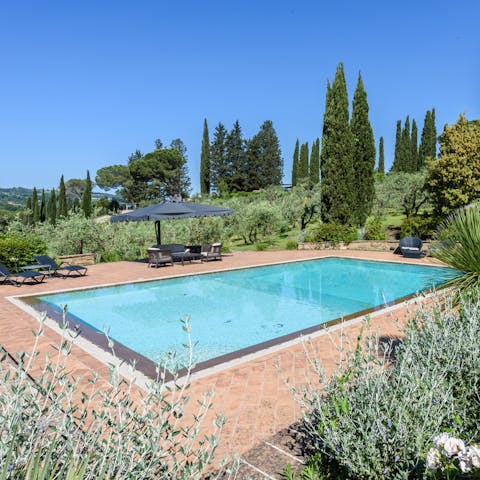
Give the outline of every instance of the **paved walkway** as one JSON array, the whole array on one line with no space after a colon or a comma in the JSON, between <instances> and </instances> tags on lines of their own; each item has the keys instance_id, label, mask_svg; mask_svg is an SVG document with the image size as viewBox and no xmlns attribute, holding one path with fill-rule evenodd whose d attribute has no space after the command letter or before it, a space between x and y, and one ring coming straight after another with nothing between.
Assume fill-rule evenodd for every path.
<instances>
[{"instance_id":1,"label":"paved walkway","mask_svg":"<svg viewBox=\"0 0 480 480\"><path fill-rule=\"evenodd\" d=\"M298 343L255 358L245 363L238 363L224 369L193 380L191 388L192 406L204 391L215 390L213 410L209 414L209 420L213 419L215 413L223 413L227 419L217 455L218 460L224 455L242 454L260 442L293 423L301 414L299 406L293 399L286 381L299 388L313 378L310 371L303 343ZM403 258L388 252L353 252L343 251L289 251L267 252L240 252L224 257L223 262L195 263L149 270L144 262L120 262L90 266L87 277L67 279L53 278L40 285L27 285L20 288L0 284L0 343L8 352L18 352L30 349L33 342L32 331L38 323L34 318L6 299L10 296L125 282L133 282L148 279L156 279L185 274L232 269L249 266L324 257L330 255L367 259L404 262ZM331 334L318 336L312 340L309 348L322 362L328 371L333 371L338 361L337 347L340 341L339 332L345 333L347 338L356 339L362 323L356 322ZM407 315L407 306L402 305L391 308L388 313L375 314L370 327L386 336L398 336L395 319L401 321ZM93 370L106 375L107 367L87 352L77 348L72 353L72 373L87 376ZM46 329L40 345L41 353L52 352L52 345L58 345L58 335L52 330ZM434 264L435 260L427 258L420 260L407 260L413 263ZM209 421L204 425L212 425Z\"/></svg>"}]
</instances>

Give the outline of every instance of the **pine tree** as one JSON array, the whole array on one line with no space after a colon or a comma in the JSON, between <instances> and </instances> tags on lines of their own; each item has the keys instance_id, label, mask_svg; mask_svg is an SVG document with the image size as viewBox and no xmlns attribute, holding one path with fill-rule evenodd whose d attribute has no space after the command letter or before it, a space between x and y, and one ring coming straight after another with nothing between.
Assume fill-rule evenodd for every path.
<instances>
[{"instance_id":1,"label":"pine tree","mask_svg":"<svg viewBox=\"0 0 480 480\"><path fill-rule=\"evenodd\" d=\"M391 169L393 171L400 171L401 155L402 129L401 124L401 120L397 120L396 127L396 138L395 143L394 160Z\"/></svg>"},{"instance_id":2,"label":"pine tree","mask_svg":"<svg viewBox=\"0 0 480 480\"><path fill-rule=\"evenodd\" d=\"M368 117L369 107L361 75L359 74L357 85L353 99L352 116L350 126L354 141L354 155L355 183L353 189L356 197L355 206L355 220L358 225L364 225L367 217L370 213L372 208L375 191L374 181L375 161L376 154L373 131Z\"/></svg>"},{"instance_id":3,"label":"pine tree","mask_svg":"<svg viewBox=\"0 0 480 480\"><path fill-rule=\"evenodd\" d=\"M238 120L236 120L232 129L228 134L225 142L227 162L230 173L227 181L228 191L248 191L249 171L245 158L245 143L242 137L242 131Z\"/></svg>"},{"instance_id":4,"label":"pine tree","mask_svg":"<svg viewBox=\"0 0 480 480\"><path fill-rule=\"evenodd\" d=\"M82 194L82 198L81 207L83 211L86 218L91 217L92 213L92 195L91 197L92 190L92 186L89 172L87 169L87 175L85 183L85 187Z\"/></svg>"},{"instance_id":5,"label":"pine tree","mask_svg":"<svg viewBox=\"0 0 480 480\"><path fill-rule=\"evenodd\" d=\"M46 207L45 192L43 188L42 191L40 204L39 215L39 221L42 223L46 221L47 215Z\"/></svg>"},{"instance_id":6,"label":"pine tree","mask_svg":"<svg viewBox=\"0 0 480 480\"><path fill-rule=\"evenodd\" d=\"M202 195L209 195L210 191L210 145L208 127L207 120L205 117L204 123L202 143L201 150L200 173L200 189Z\"/></svg>"},{"instance_id":7,"label":"pine tree","mask_svg":"<svg viewBox=\"0 0 480 480\"><path fill-rule=\"evenodd\" d=\"M378 167L377 172L383 174L385 173L384 152L384 141L383 136L381 136L379 142L379 156Z\"/></svg>"},{"instance_id":8,"label":"pine tree","mask_svg":"<svg viewBox=\"0 0 480 480\"><path fill-rule=\"evenodd\" d=\"M60 181L58 197L58 209L57 214L58 218L66 218L68 213L66 194L64 179L64 177L62 174Z\"/></svg>"},{"instance_id":9,"label":"pine tree","mask_svg":"<svg viewBox=\"0 0 480 480\"><path fill-rule=\"evenodd\" d=\"M408 172L415 172L419 169L418 166L418 131L415 119L413 119L412 122L411 141L411 145L410 162Z\"/></svg>"},{"instance_id":10,"label":"pine tree","mask_svg":"<svg viewBox=\"0 0 480 480\"><path fill-rule=\"evenodd\" d=\"M217 193L221 193L227 189L227 185L226 180L229 175L227 162L226 149L226 143L227 131L222 123L220 122L215 129L213 141L210 150L210 157L211 161L210 178L211 186L215 189Z\"/></svg>"},{"instance_id":11,"label":"pine tree","mask_svg":"<svg viewBox=\"0 0 480 480\"><path fill-rule=\"evenodd\" d=\"M296 142L293 156L292 167L292 186L296 186L298 181L299 156L299 141L297 138Z\"/></svg>"},{"instance_id":12,"label":"pine tree","mask_svg":"<svg viewBox=\"0 0 480 480\"><path fill-rule=\"evenodd\" d=\"M36 187L34 187L32 193L32 203L33 219L33 223L36 224L39 222L40 216L40 211L38 201L38 196L37 192Z\"/></svg>"},{"instance_id":13,"label":"pine tree","mask_svg":"<svg viewBox=\"0 0 480 480\"><path fill-rule=\"evenodd\" d=\"M300 152L298 172L298 182L305 182L309 177L309 149L308 142L305 143L300 146Z\"/></svg>"},{"instance_id":14,"label":"pine tree","mask_svg":"<svg viewBox=\"0 0 480 480\"><path fill-rule=\"evenodd\" d=\"M54 225L56 224L57 213L57 209L56 198L55 189L52 189L49 196L47 204L47 217L49 222Z\"/></svg>"},{"instance_id":15,"label":"pine tree","mask_svg":"<svg viewBox=\"0 0 480 480\"><path fill-rule=\"evenodd\" d=\"M283 159L277 134L271 120L266 120L261 126L259 132L255 135L258 145L260 153L259 161L260 169L260 188L264 188L271 185L280 185L283 177ZM249 169L251 173L251 167Z\"/></svg>"},{"instance_id":16,"label":"pine tree","mask_svg":"<svg viewBox=\"0 0 480 480\"><path fill-rule=\"evenodd\" d=\"M310 163L309 174L311 182L315 184L320 182L319 174L320 168L320 141L318 137L312 145L312 149L310 159Z\"/></svg>"},{"instance_id":17,"label":"pine tree","mask_svg":"<svg viewBox=\"0 0 480 480\"><path fill-rule=\"evenodd\" d=\"M321 212L323 220L327 222L335 222L343 224L353 224L354 220L353 215L355 200L355 195L353 189L354 181L353 158L353 137L349 125L348 98L343 66L341 62L337 68L335 79L332 85L327 84L327 89L322 140L321 162L322 194L322 205Z\"/></svg>"}]
</instances>

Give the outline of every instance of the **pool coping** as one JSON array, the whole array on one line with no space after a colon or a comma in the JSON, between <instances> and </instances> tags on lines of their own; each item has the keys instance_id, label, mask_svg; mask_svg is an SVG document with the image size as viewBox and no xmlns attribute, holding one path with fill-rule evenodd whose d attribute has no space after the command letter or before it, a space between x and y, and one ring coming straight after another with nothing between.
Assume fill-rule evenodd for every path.
<instances>
[{"instance_id":1,"label":"pool coping","mask_svg":"<svg viewBox=\"0 0 480 480\"><path fill-rule=\"evenodd\" d=\"M190 370L182 369L174 376L167 371L164 380L168 382L178 378L189 376L191 379L204 377L277 351L361 321L368 316L372 317L383 314L408 301L419 297L428 298L444 287L439 286L408 295L384 304L355 312L351 314L287 334L198 363ZM134 379L139 386L145 389L148 383L159 378L158 364L126 346L116 341L112 350L109 340L105 334L86 324L82 323L81 329L78 328L79 321L72 315L66 314L65 321L69 334L76 337L75 344L106 365L113 363L120 368L120 373L130 379ZM167 280L191 276L215 274L224 272L310 261L332 258L426 266L434 268L448 268L442 265L408 262L403 259L393 260L370 259L366 260L353 256L340 256L333 254L320 258L298 259L245 266L225 268L202 272L174 274L158 278L142 279L91 286L72 288L36 293L35 295L27 294L4 297L34 317L38 317L41 313L46 312L45 324L60 334L65 334L65 329L60 326L64 324L64 316L52 307L39 301L36 297L76 291L91 290L102 288Z\"/></svg>"}]
</instances>

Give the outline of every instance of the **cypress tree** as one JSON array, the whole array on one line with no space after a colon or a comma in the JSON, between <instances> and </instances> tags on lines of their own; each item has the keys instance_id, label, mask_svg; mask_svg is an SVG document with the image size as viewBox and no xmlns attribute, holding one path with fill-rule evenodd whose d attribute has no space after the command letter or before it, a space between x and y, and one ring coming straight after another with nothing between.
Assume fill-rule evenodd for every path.
<instances>
[{"instance_id":1,"label":"cypress tree","mask_svg":"<svg viewBox=\"0 0 480 480\"><path fill-rule=\"evenodd\" d=\"M40 214L39 206L38 201L38 196L37 192L36 187L34 187L32 193L32 203L33 219L33 223L36 224L39 222Z\"/></svg>"},{"instance_id":2,"label":"cypress tree","mask_svg":"<svg viewBox=\"0 0 480 480\"><path fill-rule=\"evenodd\" d=\"M406 172L410 171L411 159L411 140L410 121L409 116L407 116L404 124L404 128L402 129L400 155L400 164L399 171Z\"/></svg>"},{"instance_id":3,"label":"cypress tree","mask_svg":"<svg viewBox=\"0 0 480 480\"><path fill-rule=\"evenodd\" d=\"M242 137L242 131L238 120L236 120L232 129L227 135L225 143L227 162L230 172L228 179L228 191L249 191L249 170L245 158L245 143Z\"/></svg>"},{"instance_id":4,"label":"cypress tree","mask_svg":"<svg viewBox=\"0 0 480 480\"><path fill-rule=\"evenodd\" d=\"M292 186L296 186L298 181L299 156L299 141L297 138L296 142L293 156L292 167Z\"/></svg>"},{"instance_id":5,"label":"cypress tree","mask_svg":"<svg viewBox=\"0 0 480 480\"><path fill-rule=\"evenodd\" d=\"M32 204L32 199L31 197L27 197L26 202L26 210L23 219L25 225L30 225L33 223Z\"/></svg>"},{"instance_id":6,"label":"cypress tree","mask_svg":"<svg viewBox=\"0 0 480 480\"><path fill-rule=\"evenodd\" d=\"M383 136L381 136L379 142L379 153L378 170L377 168L378 173L384 174L385 173L384 154L384 141Z\"/></svg>"},{"instance_id":7,"label":"cypress tree","mask_svg":"<svg viewBox=\"0 0 480 480\"><path fill-rule=\"evenodd\" d=\"M437 135L437 131L435 121L435 110L436 109L432 108L431 113L431 124L430 133L429 152L428 152L430 157L434 159L438 158L437 157L436 153Z\"/></svg>"},{"instance_id":8,"label":"cypress tree","mask_svg":"<svg viewBox=\"0 0 480 480\"><path fill-rule=\"evenodd\" d=\"M62 174L60 181L58 197L58 209L57 216L60 218L66 218L68 213L66 194L64 179L64 177Z\"/></svg>"},{"instance_id":9,"label":"cypress tree","mask_svg":"<svg viewBox=\"0 0 480 480\"><path fill-rule=\"evenodd\" d=\"M202 195L209 195L210 191L210 145L208 127L207 120L205 117L204 122L203 135L201 149L200 174L200 189Z\"/></svg>"},{"instance_id":10,"label":"cypress tree","mask_svg":"<svg viewBox=\"0 0 480 480\"><path fill-rule=\"evenodd\" d=\"M355 203L353 157L353 138L349 124L348 98L343 65L341 62L337 68L335 79L332 85L327 84L326 104L324 117L321 158L322 198L322 219L327 222L337 222L343 224L354 224L353 212Z\"/></svg>"},{"instance_id":11,"label":"cypress tree","mask_svg":"<svg viewBox=\"0 0 480 480\"><path fill-rule=\"evenodd\" d=\"M437 134L435 122L435 109L430 110L432 111L427 111L426 114L423 127L419 152L419 169L423 167L425 163L426 158L436 159L436 152Z\"/></svg>"},{"instance_id":12,"label":"cypress tree","mask_svg":"<svg viewBox=\"0 0 480 480\"><path fill-rule=\"evenodd\" d=\"M427 155L428 147L428 130L430 123L430 117L431 113L430 110L427 110L424 120L424 123L422 131L420 144L419 151L419 161L418 159L419 168L422 168L424 166Z\"/></svg>"},{"instance_id":13,"label":"cypress tree","mask_svg":"<svg viewBox=\"0 0 480 480\"><path fill-rule=\"evenodd\" d=\"M56 198L55 189L52 189L49 196L47 204L47 216L50 223L54 225L56 224L57 210Z\"/></svg>"},{"instance_id":14,"label":"cypress tree","mask_svg":"<svg viewBox=\"0 0 480 480\"><path fill-rule=\"evenodd\" d=\"M227 131L222 123L220 122L215 129L213 141L210 150L210 178L211 186L219 193L226 189L226 179L228 175L226 148L226 143Z\"/></svg>"},{"instance_id":15,"label":"cypress tree","mask_svg":"<svg viewBox=\"0 0 480 480\"><path fill-rule=\"evenodd\" d=\"M308 142L305 143L300 146L300 152L298 172L298 182L302 182L306 181L309 177L309 151Z\"/></svg>"},{"instance_id":16,"label":"cypress tree","mask_svg":"<svg viewBox=\"0 0 480 480\"><path fill-rule=\"evenodd\" d=\"M401 120L397 120L396 127L396 137L395 142L394 159L393 164L391 168L392 171L400 171L400 167L401 159L400 161L401 153L402 130L401 127Z\"/></svg>"},{"instance_id":17,"label":"cypress tree","mask_svg":"<svg viewBox=\"0 0 480 480\"><path fill-rule=\"evenodd\" d=\"M353 189L356 197L355 204L355 219L358 225L364 225L367 217L370 213L373 205L373 200L375 192L374 182L375 160L376 154L373 131L368 117L369 109L366 93L361 75L359 74L357 85L353 98L352 115L350 127L354 140L355 184Z\"/></svg>"},{"instance_id":18,"label":"cypress tree","mask_svg":"<svg viewBox=\"0 0 480 480\"><path fill-rule=\"evenodd\" d=\"M46 220L47 216L46 205L45 196L45 192L43 188L42 190L41 199L40 203L39 216L39 221L43 223Z\"/></svg>"},{"instance_id":19,"label":"cypress tree","mask_svg":"<svg viewBox=\"0 0 480 480\"><path fill-rule=\"evenodd\" d=\"M310 159L310 168L309 173L311 182L315 184L320 182L319 174L320 166L320 141L318 137L312 145L312 149Z\"/></svg>"},{"instance_id":20,"label":"cypress tree","mask_svg":"<svg viewBox=\"0 0 480 480\"><path fill-rule=\"evenodd\" d=\"M87 169L87 175L85 183L85 187L82 194L82 198L81 207L83 211L86 218L89 218L92 214L92 199L91 195L92 191L92 186L89 172Z\"/></svg>"},{"instance_id":21,"label":"cypress tree","mask_svg":"<svg viewBox=\"0 0 480 480\"><path fill-rule=\"evenodd\" d=\"M419 169L418 166L418 131L415 119L413 119L412 122L411 140L411 144L410 163L408 171L411 172L415 172Z\"/></svg>"}]
</instances>

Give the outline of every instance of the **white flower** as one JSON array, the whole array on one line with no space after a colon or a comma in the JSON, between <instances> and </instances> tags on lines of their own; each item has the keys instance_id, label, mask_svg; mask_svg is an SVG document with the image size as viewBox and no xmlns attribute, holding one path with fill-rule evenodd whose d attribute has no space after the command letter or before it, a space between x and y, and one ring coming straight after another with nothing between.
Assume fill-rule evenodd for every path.
<instances>
[{"instance_id":1,"label":"white flower","mask_svg":"<svg viewBox=\"0 0 480 480\"><path fill-rule=\"evenodd\" d=\"M472 465L476 468L480 468L480 449L477 445L473 445L467 448L471 449L470 450L470 457L472 461Z\"/></svg>"},{"instance_id":2,"label":"white flower","mask_svg":"<svg viewBox=\"0 0 480 480\"><path fill-rule=\"evenodd\" d=\"M459 465L462 472L465 473L470 472L472 469L472 461L469 450L470 448L471 447L467 447L467 448L461 451L458 455L459 461Z\"/></svg>"},{"instance_id":3,"label":"white flower","mask_svg":"<svg viewBox=\"0 0 480 480\"><path fill-rule=\"evenodd\" d=\"M450 457L458 455L461 451L465 449L465 445L463 441L460 439L458 439L451 437L449 439L444 442L443 448L446 455Z\"/></svg>"},{"instance_id":4,"label":"white flower","mask_svg":"<svg viewBox=\"0 0 480 480\"><path fill-rule=\"evenodd\" d=\"M478 468L480 467L480 449L476 446L472 445L467 447L460 452L458 456L459 460L459 465L463 473L466 473L471 471L473 467Z\"/></svg>"},{"instance_id":5,"label":"white flower","mask_svg":"<svg viewBox=\"0 0 480 480\"><path fill-rule=\"evenodd\" d=\"M445 443L450 437L450 435L449 434L444 432L437 436L433 438L433 442L435 446L435 447L439 448L443 448L443 447Z\"/></svg>"},{"instance_id":6,"label":"white flower","mask_svg":"<svg viewBox=\"0 0 480 480\"><path fill-rule=\"evenodd\" d=\"M440 467L441 467L441 459L440 452L436 449L438 448L431 448L427 454L426 461L426 465L428 469L435 471Z\"/></svg>"}]
</instances>

